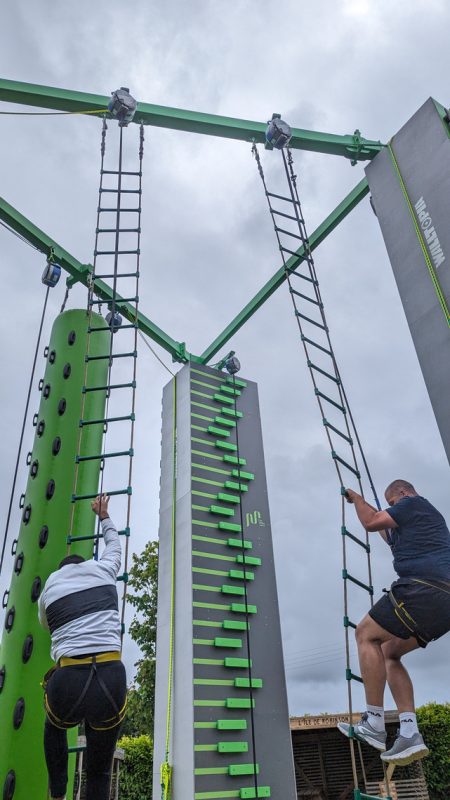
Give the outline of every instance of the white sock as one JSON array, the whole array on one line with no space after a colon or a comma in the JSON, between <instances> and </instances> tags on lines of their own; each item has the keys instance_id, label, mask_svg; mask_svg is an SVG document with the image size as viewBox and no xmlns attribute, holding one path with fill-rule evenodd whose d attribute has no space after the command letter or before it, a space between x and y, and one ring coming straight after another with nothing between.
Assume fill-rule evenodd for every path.
<instances>
[{"instance_id":1,"label":"white sock","mask_svg":"<svg viewBox=\"0 0 450 800\"><path fill-rule=\"evenodd\" d=\"M384 713L383 707L379 707L370 705L367 705L368 721L374 730L381 732L385 730Z\"/></svg>"},{"instance_id":2,"label":"white sock","mask_svg":"<svg viewBox=\"0 0 450 800\"><path fill-rule=\"evenodd\" d=\"M407 738L411 738L415 734L419 732L418 730L416 714L413 712L403 712L399 714L400 726L400 735Z\"/></svg>"}]
</instances>

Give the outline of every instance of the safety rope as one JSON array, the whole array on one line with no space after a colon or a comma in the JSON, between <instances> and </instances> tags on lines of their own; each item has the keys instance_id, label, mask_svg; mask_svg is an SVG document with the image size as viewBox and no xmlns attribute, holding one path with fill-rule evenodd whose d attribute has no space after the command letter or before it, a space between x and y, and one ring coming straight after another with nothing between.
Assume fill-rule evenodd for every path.
<instances>
[{"instance_id":1,"label":"safety rope","mask_svg":"<svg viewBox=\"0 0 450 800\"><path fill-rule=\"evenodd\" d=\"M252 674L251 643L250 640L250 624L248 606L248 595L247 588L248 582L246 568L247 564L246 559L246 554L244 528L244 518L242 497L242 493L239 488L240 503L239 501L239 508L241 535L241 548L243 575L244 601L245 611L246 637L248 668L250 711L251 733L253 760L253 772L255 793L255 797L258 798L258 785L255 724L254 711L254 700ZM239 418L237 415L235 428L236 434L236 451L238 479L239 487L241 482L241 466L239 442ZM233 372L232 377L232 384L234 391L234 397L237 398L235 375ZM235 408L238 402L235 398Z\"/></svg>"},{"instance_id":2,"label":"safety rope","mask_svg":"<svg viewBox=\"0 0 450 800\"><path fill-rule=\"evenodd\" d=\"M53 116L86 115L99 114L108 112L108 109L103 108L101 109L74 111L62 111L40 112L27 112L5 111L0 111L0 115L17 116Z\"/></svg>"},{"instance_id":3,"label":"safety rope","mask_svg":"<svg viewBox=\"0 0 450 800\"><path fill-rule=\"evenodd\" d=\"M66 289L62 304L60 310L60 314L62 314L65 310L67 302L69 298L70 290L71 287L68 285L66 285Z\"/></svg>"},{"instance_id":4,"label":"safety rope","mask_svg":"<svg viewBox=\"0 0 450 800\"><path fill-rule=\"evenodd\" d=\"M159 356L139 329L139 334L142 340L147 347L152 353L159 362L172 377L176 374L171 370Z\"/></svg>"},{"instance_id":5,"label":"safety rope","mask_svg":"<svg viewBox=\"0 0 450 800\"><path fill-rule=\"evenodd\" d=\"M369 593L371 607L373 603L373 589L369 539L367 530L363 540L351 534L347 529L344 469L351 473L353 480L357 480L360 493L364 498L364 490L359 461L360 459L378 510L380 505L335 356L309 240L298 193L292 152L281 150L289 197L269 192L256 143L253 143L252 150L263 185L285 271L293 308L311 379L340 485L341 501L341 520L344 598L344 626L349 717L351 729L350 750L354 786L357 791L359 782L354 743L352 681L363 682L351 669L351 654L349 629L357 627L350 619L348 611L349 604L348 585L350 581ZM366 551L368 583L363 583L348 572L348 543L350 539ZM325 407L329 407L333 413L339 412L344 431L330 422L326 416ZM342 447L343 441L350 451L350 459L342 459L335 448L335 436ZM321 391L319 379L327 381L332 385L335 393L333 398ZM295 239L301 246L301 250L294 250L283 243L282 234ZM276 210L272 203L272 198L288 203L289 212ZM326 370L312 360L312 352L327 362ZM292 281L294 277L303 281L304 291L295 289ZM308 307L308 315L299 310L298 297ZM283 224L291 225L290 229L280 227L277 217L281 217ZM320 337L320 341L315 340L313 334L305 335L311 329ZM287 255L294 257L294 266L290 266ZM306 264L306 273L299 268ZM364 765L361 759L363 777ZM316 317L309 315L315 313Z\"/></svg>"},{"instance_id":6,"label":"safety rope","mask_svg":"<svg viewBox=\"0 0 450 800\"><path fill-rule=\"evenodd\" d=\"M7 514L1 554L0 561L0 575L2 570L5 550L9 529L12 507L15 491L19 464L22 448L24 433L27 421L30 398L33 384L37 359L45 317L50 287L48 285L45 294L34 355L26 401L18 447L15 467Z\"/></svg>"},{"instance_id":7,"label":"safety rope","mask_svg":"<svg viewBox=\"0 0 450 800\"><path fill-rule=\"evenodd\" d=\"M172 793L172 766L170 762L171 729L172 713L173 667L174 643L175 593L176 555L175 551L176 537L176 512L177 490L177 379L174 375L173 384L173 415L172 438L172 503L171 526L171 562L169 630L169 653L168 676L168 688L166 722L165 759L160 768L161 800L170 800Z\"/></svg>"},{"instance_id":8,"label":"safety rope","mask_svg":"<svg viewBox=\"0 0 450 800\"><path fill-rule=\"evenodd\" d=\"M0 221L0 225L14 235L20 240L24 243L31 247L33 249L39 252L41 252L38 247L34 245L27 239L16 231L10 226L1 220Z\"/></svg>"}]
</instances>

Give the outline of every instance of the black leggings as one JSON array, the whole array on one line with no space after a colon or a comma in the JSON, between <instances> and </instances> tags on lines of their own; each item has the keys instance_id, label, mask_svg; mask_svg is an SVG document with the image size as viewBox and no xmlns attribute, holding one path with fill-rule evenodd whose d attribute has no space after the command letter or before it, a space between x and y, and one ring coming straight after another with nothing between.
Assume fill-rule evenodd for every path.
<instances>
[{"instance_id":1,"label":"black leggings","mask_svg":"<svg viewBox=\"0 0 450 800\"><path fill-rule=\"evenodd\" d=\"M91 664L71 666L57 669L50 679L47 686L47 701L53 716L61 721L60 728L47 716L45 724L44 739L44 746L50 786L50 794L52 798L60 798L65 796L68 778L68 752L66 727L74 727L84 721L85 725L86 745L85 762L86 768L86 800L108 800L110 788L112 762L121 724L109 727L106 721L113 719L118 709L122 709L126 701L126 675L124 665L118 660L95 665L117 708L115 708L101 687L95 674L83 700L77 707L73 715L74 719L67 719L67 716L80 698L91 670Z\"/></svg>"}]
</instances>

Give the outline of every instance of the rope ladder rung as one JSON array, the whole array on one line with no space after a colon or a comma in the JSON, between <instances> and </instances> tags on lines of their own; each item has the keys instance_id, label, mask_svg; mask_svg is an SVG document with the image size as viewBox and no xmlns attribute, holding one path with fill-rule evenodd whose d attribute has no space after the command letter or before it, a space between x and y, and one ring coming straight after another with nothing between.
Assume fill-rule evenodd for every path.
<instances>
[{"instance_id":1,"label":"rope ladder rung","mask_svg":"<svg viewBox=\"0 0 450 800\"><path fill-rule=\"evenodd\" d=\"M342 526L341 531L342 535L347 537L356 543L361 547L368 553L372 552L371 551L370 545L365 542L347 530L346 526Z\"/></svg>"},{"instance_id":2,"label":"rope ladder rung","mask_svg":"<svg viewBox=\"0 0 450 800\"><path fill-rule=\"evenodd\" d=\"M350 574L347 569L342 569L342 576L344 580L349 580L353 583L372 595L374 591L373 586L366 584Z\"/></svg>"}]
</instances>

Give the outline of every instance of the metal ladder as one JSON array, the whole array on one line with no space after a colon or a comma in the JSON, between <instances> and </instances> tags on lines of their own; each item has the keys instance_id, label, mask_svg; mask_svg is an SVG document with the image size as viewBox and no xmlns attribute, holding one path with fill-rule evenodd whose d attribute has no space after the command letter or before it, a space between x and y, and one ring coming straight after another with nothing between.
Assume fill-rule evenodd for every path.
<instances>
[{"instance_id":1,"label":"metal ladder","mask_svg":"<svg viewBox=\"0 0 450 800\"><path fill-rule=\"evenodd\" d=\"M85 356L85 383L83 387L82 409L75 471L70 530L67 538L68 550L73 542L93 539L94 558L98 558L98 544L102 536L99 519L94 536L73 530L74 510L76 502L93 499L103 491L108 471L108 485L111 480L109 473L113 471L112 464L119 461L126 470L126 487L107 491L109 496L126 495L125 525L118 533L125 537L124 560L124 572L116 579L123 582L121 619L123 636L128 575L127 571L129 547L135 417L137 353L140 249L142 201L142 171L144 132L141 123L139 137L138 166L135 170L124 170L123 124L119 124L118 161L117 170L105 167L107 124L104 118L101 139L101 166L93 267L89 284L87 304L88 323ZM96 306L100 312L104 300L95 299L97 279L112 279L112 299L109 303L109 345L105 354L91 355L91 338L106 327L93 324L93 311ZM100 460L100 487L94 494L77 494L78 464L89 460ZM80 448L82 429L90 425L103 425L103 444L101 453L81 455ZM98 419L89 419L84 416L85 397L92 392L106 392L106 404L105 417ZM107 382L104 386L88 385L88 364L95 359L107 360L108 366ZM108 431L118 423L128 423L128 447L111 451L108 446ZM134 321L122 325L119 313L122 302L132 304ZM113 367L120 363L122 373L128 368L127 379L112 384ZM111 405L126 405L126 413L110 413ZM131 296L123 297L122 293L124 284ZM130 343L126 350L124 341L127 337ZM126 395L118 390L128 390Z\"/></svg>"},{"instance_id":2,"label":"metal ladder","mask_svg":"<svg viewBox=\"0 0 450 800\"><path fill-rule=\"evenodd\" d=\"M294 313L322 420L339 481L341 497L341 532L343 561L344 623L349 716L350 726L353 720L352 682L362 682L362 678L351 668L351 653L350 630L356 628L356 623L349 617L349 583L368 594L371 607L373 604L373 588L368 533L362 538L349 530L346 523L346 506L345 493L348 480L357 482L360 494L364 496L364 483L368 483L378 510L380 506L358 434L334 353L314 262L299 198L292 154L289 148L281 150L287 189L286 195L268 191L258 148L254 142L252 149L263 185L285 271ZM363 794L359 788L360 779L355 754L355 742L358 748L361 767L361 776L366 784L366 779L360 744L351 729L350 747L355 800L369 800L372 796ZM362 580L349 570L349 557L355 557L349 550L355 548L362 553L365 564L364 570L367 577Z\"/></svg>"}]
</instances>

